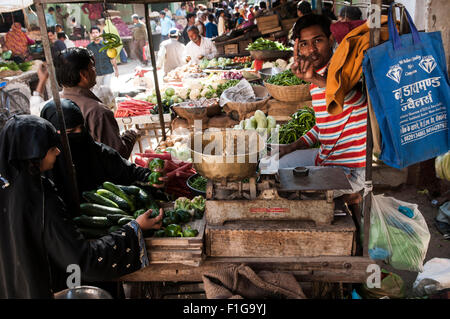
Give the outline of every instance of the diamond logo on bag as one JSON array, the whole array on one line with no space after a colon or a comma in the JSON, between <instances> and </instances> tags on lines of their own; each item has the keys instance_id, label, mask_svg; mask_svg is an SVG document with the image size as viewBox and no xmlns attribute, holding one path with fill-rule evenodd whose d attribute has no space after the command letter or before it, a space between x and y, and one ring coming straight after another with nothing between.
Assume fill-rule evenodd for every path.
<instances>
[{"instance_id":1,"label":"diamond logo on bag","mask_svg":"<svg viewBox=\"0 0 450 319\"><path fill-rule=\"evenodd\" d=\"M403 71L401 67L397 64L398 65L391 66L391 67L386 75L389 78L393 80L398 83L399 83L401 79L402 71Z\"/></svg>"},{"instance_id":2,"label":"diamond logo on bag","mask_svg":"<svg viewBox=\"0 0 450 319\"><path fill-rule=\"evenodd\" d=\"M426 56L422 58L422 59L419 63L419 65L422 69L428 73L430 73L435 69L436 65L437 65L433 56Z\"/></svg>"}]
</instances>

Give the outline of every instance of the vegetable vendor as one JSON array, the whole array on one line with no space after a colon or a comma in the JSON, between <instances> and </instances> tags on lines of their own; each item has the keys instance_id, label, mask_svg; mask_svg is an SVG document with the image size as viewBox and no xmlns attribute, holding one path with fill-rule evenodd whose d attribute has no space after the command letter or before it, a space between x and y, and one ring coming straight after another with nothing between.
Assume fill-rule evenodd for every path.
<instances>
[{"instance_id":1,"label":"vegetable vendor","mask_svg":"<svg viewBox=\"0 0 450 319\"><path fill-rule=\"evenodd\" d=\"M201 60L205 57L209 60L213 59L217 54L217 49L212 41L209 39L200 35L198 28L194 26L190 26L187 31L190 41L186 46L184 52L184 61L195 64L199 64Z\"/></svg>"},{"instance_id":2,"label":"vegetable vendor","mask_svg":"<svg viewBox=\"0 0 450 319\"><path fill-rule=\"evenodd\" d=\"M296 76L305 81L310 83L310 91L317 124L308 132L293 143L285 145L279 147L280 168L291 168L299 166L331 166L342 167L353 189L349 192L339 190L334 192L335 196L341 196L345 194L344 198L351 208L361 202L361 197L357 192L363 189L365 178L367 104L366 97L358 87L351 88L344 96L342 113L330 115L327 110L325 92L327 81L327 72L332 55L333 42L330 30L330 20L326 17L314 14L310 14L298 19L293 35L298 41L300 55L297 62L292 66L292 70ZM319 149L309 149L318 142L321 144Z\"/></svg>"},{"instance_id":3,"label":"vegetable vendor","mask_svg":"<svg viewBox=\"0 0 450 319\"><path fill-rule=\"evenodd\" d=\"M159 229L163 215L162 208L157 218L150 218L151 210L106 236L96 240L86 240L78 230L68 214L65 205L58 196L53 183L42 175L45 171L51 170L60 152L58 148L59 137L53 125L44 119L31 115L21 115L10 118L0 133L0 175L9 182L0 184L0 247L0 298L53 298L53 293L67 288L66 281L69 274L66 272L69 265L78 265L81 269L81 282L88 281L110 280L138 270L148 264L147 255L142 230Z\"/></svg>"},{"instance_id":4,"label":"vegetable vendor","mask_svg":"<svg viewBox=\"0 0 450 319\"><path fill-rule=\"evenodd\" d=\"M106 145L98 142L95 142L85 127L85 121L82 113L80 109L73 101L66 99L61 99L61 106L64 116L67 133L73 162L76 172L76 176L80 198L83 191L89 191L94 189L105 181L110 181L117 184L129 185L137 181L146 182L152 172L150 169L139 167L122 157L117 151ZM73 216L78 211L78 207L72 207L73 197L71 193L70 181L63 156L61 154L56 161L55 168L48 173L56 185L60 195L70 208L74 208ZM53 100L46 104L41 113L41 117L52 123L57 130L60 130L56 106ZM152 185L156 188L163 188L165 183L157 184ZM164 178L160 177L160 182L164 182ZM161 172L162 168L156 170Z\"/></svg>"}]
</instances>

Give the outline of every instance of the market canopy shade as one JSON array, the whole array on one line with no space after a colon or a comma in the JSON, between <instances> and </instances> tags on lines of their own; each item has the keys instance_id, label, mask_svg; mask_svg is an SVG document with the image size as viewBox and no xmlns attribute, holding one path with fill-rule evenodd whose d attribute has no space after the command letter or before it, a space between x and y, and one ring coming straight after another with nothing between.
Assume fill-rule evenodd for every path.
<instances>
[{"instance_id":1,"label":"market canopy shade","mask_svg":"<svg viewBox=\"0 0 450 319\"><path fill-rule=\"evenodd\" d=\"M11 12L19 10L21 10L28 7L33 4L33 0L3 0L5 1L0 1L0 13L4 13Z\"/></svg>"}]
</instances>

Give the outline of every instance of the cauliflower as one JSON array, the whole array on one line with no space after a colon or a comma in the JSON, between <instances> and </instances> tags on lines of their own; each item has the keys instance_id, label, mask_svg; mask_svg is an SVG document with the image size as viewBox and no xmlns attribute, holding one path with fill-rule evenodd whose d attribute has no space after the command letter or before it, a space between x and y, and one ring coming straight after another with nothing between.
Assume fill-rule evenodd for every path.
<instances>
[{"instance_id":1,"label":"cauliflower","mask_svg":"<svg viewBox=\"0 0 450 319\"><path fill-rule=\"evenodd\" d=\"M284 70L285 70L288 64L285 60L281 59L277 59L275 62L276 65L280 68Z\"/></svg>"},{"instance_id":2,"label":"cauliflower","mask_svg":"<svg viewBox=\"0 0 450 319\"><path fill-rule=\"evenodd\" d=\"M263 69L266 68L271 68L275 67L274 63L270 62L265 62L262 67Z\"/></svg>"},{"instance_id":3,"label":"cauliflower","mask_svg":"<svg viewBox=\"0 0 450 319\"><path fill-rule=\"evenodd\" d=\"M177 95L183 99L187 99L188 97L189 89L184 87L178 87L180 88L176 88L176 95Z\"/></svg>"},{"instance_id":4,"label":"cauliflower","mask_svg":"<svg viewBox=\"0 0 450 319\"><path fill-rule=\"evenodd\" d=\"M200 89L192 89L190 93L189 98L192 100L199 99L201 97L201 93Z\"/></svg>"},{"instance_id":5,"label":"cauliflower","mask_svg":"<svg viewBox=\"0 0 450 319\"><path fill-rule=\"evenodd\" d=\"M208 95L209 89L208 88L204 88L201 92L201 96L204 97L206 97L207 93Z\"/></svg>"}]
</instances>

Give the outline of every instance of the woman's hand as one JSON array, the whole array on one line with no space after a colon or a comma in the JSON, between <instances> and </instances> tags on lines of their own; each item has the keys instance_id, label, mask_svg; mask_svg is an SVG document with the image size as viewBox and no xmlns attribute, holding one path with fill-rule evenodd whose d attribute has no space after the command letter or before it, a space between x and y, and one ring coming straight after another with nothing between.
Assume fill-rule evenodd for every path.
<instances>
[{"instance_id":1,"label":"woman's hand","mask_svg":"<svg viewBox=\"0 0 450 319\"><path fill-rule=\"evenodd\" d=\"M159 212L160 212L158 216L154 218L150 218L151 213L152 215L152 210L150 209L143 214L136 218L136 221L139 225L142 230L159 229L161 228L163 216L164 211L161 207Z\"/></svg>"}]
</instances>

